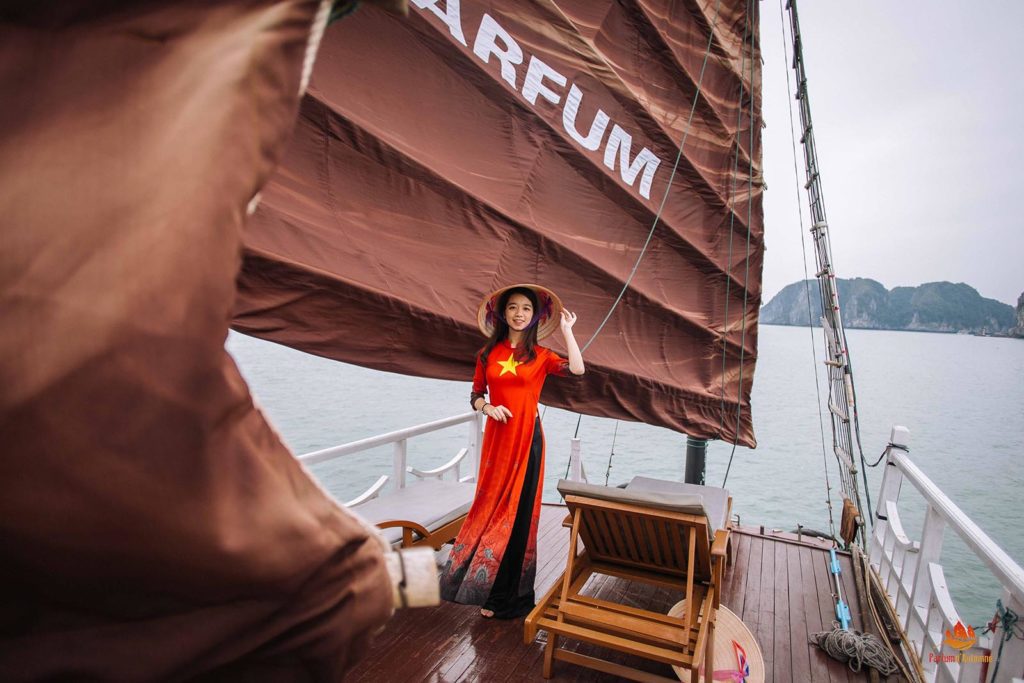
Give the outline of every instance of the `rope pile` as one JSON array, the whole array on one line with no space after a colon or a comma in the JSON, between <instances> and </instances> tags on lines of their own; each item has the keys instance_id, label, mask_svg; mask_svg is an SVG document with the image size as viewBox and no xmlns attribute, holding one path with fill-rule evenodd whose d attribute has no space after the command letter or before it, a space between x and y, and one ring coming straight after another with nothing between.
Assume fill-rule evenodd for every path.
<instances>
[{"instance_id":1,"label":"rope pile","mask_svg":"<svg viewBox=\"0 0 1024 683\"><path fill-rule=\"evenodd\" d=\"M855 672L860 672L865 665L875 669L883 676L890 676L899 670L895 659L889 650L876 636L852 630L836 629L811 634L810 642L816 645L834 659L843 662L847 662L850 669Z\"/></svg>"}]
</instances>

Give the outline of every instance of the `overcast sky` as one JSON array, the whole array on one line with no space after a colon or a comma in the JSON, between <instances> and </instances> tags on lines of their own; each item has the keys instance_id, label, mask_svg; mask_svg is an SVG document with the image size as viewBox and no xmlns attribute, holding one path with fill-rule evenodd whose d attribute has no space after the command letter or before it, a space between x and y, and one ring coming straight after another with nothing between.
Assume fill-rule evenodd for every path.
<instances>
[{"instance_id":1,"label":"overcast sky","mask_svg":"<svg viewBox=\"0 0 1024 683\"><path fill-rule=\"evenodd\" d=\"M802 0L799 9L811 107L837 276L874 278L888 288L943 280L968 283L984 296L1015 305L1024 288L1024 221L1020 212L1024 191L1024 64L1020 36L1024 26L1024 2L988 0L961 2L933 0L868 1ZM779 0L761 1L761 39L764 61L764 162L768 191L765 196L766 252L764 276L764 303L786 285L803 277L785 77L793 78L783 56ZM800 205L809 228L800 148ZM805 234L812 278L815 271L809 234Z\"/></svg>"}]
</instances>

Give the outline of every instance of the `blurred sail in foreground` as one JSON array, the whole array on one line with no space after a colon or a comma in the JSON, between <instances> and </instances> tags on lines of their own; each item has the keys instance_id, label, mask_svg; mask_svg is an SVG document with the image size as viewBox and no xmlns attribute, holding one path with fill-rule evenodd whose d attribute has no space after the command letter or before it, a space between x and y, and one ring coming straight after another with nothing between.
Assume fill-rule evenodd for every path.
<instances>
[{"instance_id":1,"label":"blurred sail in foreground","mask_svg":"<svg viewBox=\"0 0 1024 683\"><path fill-rule=\"evenodd\" d=\"M750 414L763 248L760 124L760 66L756 6L736 0L689 2L423 2L416 0L407 19L362 10L327 30L290 147L246 230L245 259L233 326L240 331L321 355L381 370L468 381L481 339L474 320L482 295L504 284L535 281L551 288L581 317L575 331L582 345L595 333L636 265L665 195L665 203L649 246L618 306L585 354L589 373L577 384L550 382L544 402L590 414L644 421L702 437L755 445ZM681 140L685 140L677 172L668 187Z\"/></svg>"},{"instance_id":2,"label":"blurred sail in foreground","mask_svg":"<svg viewBox=\"0 0 1024 683\"><path fill-rule=\"evenodd\" d=\"M254 406L245 383L224 347L247 203L272 171L295 120L304 64L330 7L307 0L62 2L7 3L0 16L0 228L0 574L0 677L1 681L337 680L391 613L391 587L377 539L312 480Z\"/></svg>"}]
</instances>

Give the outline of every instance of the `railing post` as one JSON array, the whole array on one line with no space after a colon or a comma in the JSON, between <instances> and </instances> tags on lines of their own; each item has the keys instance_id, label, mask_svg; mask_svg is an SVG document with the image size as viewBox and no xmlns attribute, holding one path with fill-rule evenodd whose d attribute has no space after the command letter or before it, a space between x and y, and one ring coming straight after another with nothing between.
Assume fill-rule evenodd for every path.
<instances>
[{"instance_id":1,"label":"railing post","mask_svg":"<svg viewBox=\"0 0 1024 683\"><path fill-rule=\"evenodd\" d=\"M892 446L898 446L906 449L909 441L909 430L903 426L895 425L891 431L890 442L891 446L887 448L886 454L887 458L875 511L875 521L869 542L868 555L870 564L877 566L881 570L885 557L885 549L890 533L887 510L890 502L895 505L898 500L903 477L902 472L894 461L892 455Z\"/></svg>"},{"instance_id":2,"label":"railing post","mask_svg":"<svg viewBox=\"0 0 1024 683\"><path fill-rule=\"evenodd\" d=\"M944 629L952 627L951 618L953 610L949 609L950 601L942 566L936 563L928 563L921 566L921 574L927 578L926 582L929 588L927 595L927 609L924 621L925 631L917 651L927 680L956 680L951 674L949 663L943 661L943 655L954 654L951 648L944 640ZM945 671L946 677L941 679L938 674L940 669ZM928 654L934 654L936 658L929 657Z\"/></svg>"},{"instance_id":3,"label":"railing post","mask_svg":"<svg viewBox=\"0 0 1024 683\"><path fill-rule=\"evenodd\" d=\"M479 471L481 450L482 433L482 413L476 413L473 418L468 424L468 429L467 448L470 459L474 464L474 469L473 476L478 482L480 473Z\"/></svg>"},{"instance_id":4,"label":"railing post","mask_svg":"<svg viewBox=\"0 0 1024 683\"><path fill-rule=\"evenodd\" d=\"M905 588L905 578L908 572L907 561L908 549L912 545L903 528L896 503L889 500L886 510L887 520L889 526L887 538L883 546L883 555L888 561L888 575L883 575L879 572L891 601L901 619L906 615L900 612L900 603L906 604L907 600L902 598Z\"/></svg>"},{"instance_id":5,"label":"railing post","mask_svg":"<svg viewBox=\"0 0 1024 683\"><path fill-rule=\"evenodd\" d=\"M407 447L407 440L403 439L394 443L393 457L394 489L397 491L405 487L406 481Z\"/></svg>"},{"instance_id":6,"label":"railing post","mask_svg":"<svg viewBox=\"0 0 1024 683\"><path fill-rule=\"evenodd\" d=\"M918 557L912 584L913 588L910 603L910 610L927 613L935 592L928 567L930 563L939 563L946 524L940 513L929 503L926 511ZM908 627L908 636L912 642L922 642L921 656L925 658L924 645L924 633L918 632L918 620L910 620ZM927 619L922 626L927 629Z\"/></svg>"},{"instance_id":7,"label":"railing post","mask_svg":"<svg viewBox=\"0 0 1024 683\"><path fill-rule=\"evenodd\" d=\"M480 479L480 474L483 434L485 417L482 412L474 414L474 420L470 423L471 437L471 447L469 451L474 462L474 471L473 476L478 483Z\"/></svg>"},{"instance_id":8,"label":"railing post","mask_svg":"<svg viewBox=\"0 0 1024 683\"><path fill-rule=\"evenodd\" d=\"M572 481L581 482L586 482L587 478L583 464L581 450L581 440L578 438L571 438L570 443L569 470L568 480Z\"/></svg>"},{"instance_id":9,"label":"railing post","mask_svg":"<svg viewBox=\"0 0 1024 683\"><path fill-rule=\"evenodd\" d=\"M902 473L893 461L892 454L892 447L903 450L907 450L909 446L909 430L905 427L897 425L892 427L890 439L890 446L887 450L887 459L882 481L880 493L875 512L876 520L886 520L886 504L890 501L897 502L902 482Z\"/></svg>"}]
</instances>

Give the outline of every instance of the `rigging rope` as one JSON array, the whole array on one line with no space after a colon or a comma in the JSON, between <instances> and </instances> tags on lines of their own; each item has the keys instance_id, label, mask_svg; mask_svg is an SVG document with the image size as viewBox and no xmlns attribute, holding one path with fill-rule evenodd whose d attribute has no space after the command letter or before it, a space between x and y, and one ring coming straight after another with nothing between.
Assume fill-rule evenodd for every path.
<instances>
[{"instance_id":1,"label":"rigging rope","mask_svg":"<svg viewBox=\"0 0 1024 683\"><path fill-rule=\"evenodd\" d=\"M872 619L878 633L886 633L888 629L877 609L880 604L885 611L889 624L899 624L899 618L887 597L885 589L878 575L871 566L868 556L859 546L852 545L852 563L860 567L858 589L863 589ZM897 651L893 640L890 650L906 681L925 681L920 659L914 656L904 658ZM904 629L898 627L898 640L903 653L911 653L915 651ZM904 659L908 660L914 671L909 670Z\"/></svg>"},{"instance_id":2,"label":"rigging rope","mask_svg":"<svg viewBox=\"0 0 1024 683\"><path fill-rule=\"evenodd\" d=\"M911 672L906 668L889 643L870 633L843 629L834 621L832 630L811 634L809 641L817 646L838 661L847 662L850 669L859 673L865 664L887 677L899 671L909 680L919 680L911 678ZM861 609L861 620L866 632L868 626L867 617L871 616L877 633L885 633L886 629L875 607L874 600L868 585L868 576L864 573L873 571L867 561L867 557L856 544L852 550L851 564L854 570L855 586Z\"/></svg>"},{"instance_id":3,"label":"rigging rope","mask_svg":"<svg viewBox=\"0 0 1024 683\"><path fill-rule=\"evenodd\" d=\"M827 453L825 438L820 386L810 293L810 280L807 265L807 253L805 239L805 229L802 210L800 210L800 187L796 137L795 132L795 123L791 103L787 108L789 116L793 162L794 186L798 211L798 221L801 243L805 293L807 304L809 334L811 341L817 408L818 412L827 500L830 533L835 538L835 530L830 480L828 472ZM786 37L786 29L784 0L780 0L779 7L784 61L782 66L785 70L790 62ZM792 91L787 73L785 78L787 89L788 103L793 101Z\"/></svg>"},{"instance_id":4,"label":"rigging rope","mask_svg":"<svg viewBox=\"0 0 1024 683\"><path fill-rule=\"evenodd\" d=\"M805 188L808 196L818 271L816 275L819 286L829 379L829 410L831 417L833 450L837 459L844 494L864 511L857 476L856 454L859 452L865 492L869 510L871 505L866 470L866 460L862 448L853 377L853 367L840 311L836 279L833 267L829 233L813 130L796 0L791 0L786 4L789 11L793 49L792 65L798 85L796 99L799 103L806 178ZM867 527L860 525L860 543L866 545ZM870 521L871 515L862 515Z\"/></svg>"},{"instance_id":5,"label":"rigging rope","mask_svg":"<svg viewBox=\"0 0 1024 683\"><path fill-rule=\"evenodd\" d=\"M909 449L905 446L899 445L889 442L876 461L868 466L872 468L878 466L887 455L891 449L895 449L900 450L906 453L909 453Z\"/></svg>"},{"instance_id":6,"label":"rigging rope","mask_svg":"<svg viewBox=\"0 0 1024 683\"><path fill-rule=\"evenodd\" d=\"M749 75L751 85L749 117L750 128L746 223L747 227L742 321L740 345L739 372L737 387L736 427L722 487L726 485L736 451L742 415L742 393L745 349L746 315L749 291L748 285L749 281L750 249L753 189L754 132L755 128L754 111L754 60L751 58ZM735 184L738 168L740 122L742 118L743 90L742 72L747 53L743 50L741 61L740 94L738 103L736 152L732 180L734 184L732 196L735 200ZM728 327L728 307L731 278L727 278L725 317L725 329L723 333L723 379L722 405L724 409L724 388L726 341ZM748 35L750 40L751 56L753 56L753 32L751 24L752 2L748 0L746 8L746 20L743 43L741 47L745 46ZM731 268L732 258L733 230L735 211L730 209L729 263ZM724 422L724 410L721 414L720 435Z\"/></svg>"},{"instance_id":7,"label":"rigging rope","mask_svg":"<svg viewBox=\"0 0 1024 683\"><path fill-rule=\"evenodd\" d=\"M847 361L850 367L851 379L850 386L852 395L854 399L853 413L851 417L854 426L858 449L862 465L862 476L864 481L866 501L867 499L868 510L871 510L871 506L870 487L867 480L867 468L863 466L865 463L865 456L863 450L860 429L858 409L858 404L856 396L856 387L852 380L852 361L847 353ZM868 514L863 516L868 520L869 524L873 524L872 514ZM845 347L845 329L844 331L844 349Z\"/></svg>"},{"instance_id":8,"label":"rigging rope","mask_svg":"<svg viewBox=\"0 0 1024 683\"><path fill-rule=\"evenodd\" d=\"M720 10L721 0L716 0L714 16L709 31L709 36L697 82L693 99L681 142L659 206L646 239L630 273L606 315L589 339L581 348L581 352L586 351L606 325L625 294L637 272L640 264L645 255L665 207L677 172L691 127L697 104L701 96L704 77L713 42ZM606 486L614 454L614 438L606 475ZM731 231L732 222L735 218L734 212L730 210L730 241L732 236ZM749 269L749 205L748 207L748 271ZM570 467L567 463L566 476ZM751 109L753 106L753 98L751 98Z\"/></svg>"},{"instance_id":9,"label":"rigging rope","mask_svg":"<svg viewBox=\"0 0 1024 683\"><path fill-rule=\"evenodd\" d=\"M816 645L834 659L847 663L851 670L859 673L865 665L875 669L883 676L890 676L899 670L894 657L885 645L873 634L838 628L828 631L824 631L811 634L809 642Z\"/></svg>"},{"instance_id":10,"label":"rigging rope","mask_svg":"<svg viewBox=\"0 0 1024 683\"><path fill-rule=\"evenodd\" d=\"M614 451L616 440L619 421L616 419L613 435L612 443L607 466L605 480L605 486L608 486L610 476L610 472L612 468L612 460L614 455Z\"/></svg>"},{"instance_id":11,"label":"rigging rope","mask_svg":"<svg viewBox=\"0 0 1024 683\"><path fill-rule=\"evenodd\" d=\"M739 136L742 122L744 86L742 75L746 67L746 53L741 47L740 77L739 92L737 103L736 132L737 137L734 143L734 151L730 175L731 181L729 198L731 203L735 200L739 158L740 146ZM727 338L729 315L729 308L732 278L727 275L723 321L721 386L719 434L723 432L726 412L725 399L725 378L727 370ZM730 213L728 250L727 255L727 263L732 264L735 216L735 210L731 206ZM743 46L746 41L746 35L749 29L749 14L745 22ZM749 13L749 0L746 7Z\"/></svg>"},{"instance_id":12,"label":"rigging rope","mask_svg":"<svg viewBox=\"0 0 1024 683\"><path fill-rule=\"evenodd\" d=\"M632 281L646 252L664 209L681 160L683 150L689 133L695 110L701 94L704 75L713 42L715 28L717 24L721 0L716 0L715 13L709 33L709 37L698 79L697 86L683 135L661 202L651 226L649 233L630 273L617 297L604 318L589 340L582 346L581 351L586 351L599 334L614 312Z\"/></svg>"}]
</instances>

